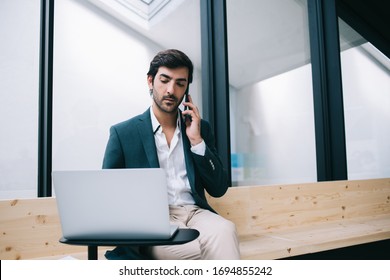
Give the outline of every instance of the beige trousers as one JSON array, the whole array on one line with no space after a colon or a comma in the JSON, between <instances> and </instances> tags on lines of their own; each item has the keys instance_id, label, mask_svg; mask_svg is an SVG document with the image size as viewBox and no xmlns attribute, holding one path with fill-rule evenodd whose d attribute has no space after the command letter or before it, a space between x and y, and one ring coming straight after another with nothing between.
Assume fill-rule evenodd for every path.
<instances>
[{"instance_id":1,"label":"beige trousers","mask_svg":"<svg viewBox=\"0 0 390 280\"><path fill-rule=\"evenodd\" d=\"M179 225L180 228L190 228L197 229L200 233L199 237L195 240L182 245L160 246L149 247L146 253L154 259L193 259L197 260L202 259L207 260L230 259L240 259L239 244L235 225L230 221L208 210L202 209L195 205L188 205L184 206L170 206L170 219L172 223Z\"/></svg>"}]
</instances>

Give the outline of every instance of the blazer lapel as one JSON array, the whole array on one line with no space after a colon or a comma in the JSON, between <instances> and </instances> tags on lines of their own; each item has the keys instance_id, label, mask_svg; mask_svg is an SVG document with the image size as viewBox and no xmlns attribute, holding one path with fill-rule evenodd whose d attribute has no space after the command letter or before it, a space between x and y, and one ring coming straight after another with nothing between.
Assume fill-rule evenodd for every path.
<instances>
[{"instance_id":1,"label":"blazer lapel","mask_svg":"<svg viewBox=\"0 0 390 280\"><path fill-rule=\"evenodd\" d=\"M140 121L138 124L138 130L140 137L142 140L143 145L146 156L149 162L151 168L159 168L159 163L155 143L151 121L150 114L150 110L148 109L145 113L141 115L139 119Z\"/></svg>"},{"instance_id":2,"label":"blazer lapel","mask_svg":"<svg viewBox=\"0 0 390 280\"><path fill-rule=\"evenodd\" d=\"M193 190L195 190L195 172L193 160L192 160L190 147L191 147L189 140L186 134L186 126L183 120L183 118L180 111L181 130L183 137L182 136L185 161L187 170L187 174L190 185Z\"/></svg>"},{"instance_id":3,"label":"blazer lapel","mask_svg":"<svg viewBox=\"0 0 390 280\"><path fill-rule=\"evenodd\" d=\"M155 144L152 125L151 122L150 111L149 109L140 116L138 126L138 131L141 138L146 155L151 168L160 168L157 154L157 150ZM186 166L187 170L187 174L191 188L195 191L195 172L193 160L192 160L190 147L191 147L188 137L186 135L186 127L180 112L181 129L182 135L184 153Z\"/></svg>"}]
</instances>

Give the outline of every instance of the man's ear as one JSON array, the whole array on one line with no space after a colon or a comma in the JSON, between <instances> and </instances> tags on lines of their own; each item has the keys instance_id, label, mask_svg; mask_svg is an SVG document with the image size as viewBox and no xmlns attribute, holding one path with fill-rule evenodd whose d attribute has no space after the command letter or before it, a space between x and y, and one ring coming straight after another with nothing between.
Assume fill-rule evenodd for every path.
<instances>
[{"instance_id":1,"label":"man's ear","mask_svg":"<svg viewBox=\"0 0 390 280\"><path fill-rule=\"evenodd\" d=\"M147 77L147 81L149 88L149 89L153 89L153 82L154 84L153 77L149 75Z\"/></svg>"}]
</instances>

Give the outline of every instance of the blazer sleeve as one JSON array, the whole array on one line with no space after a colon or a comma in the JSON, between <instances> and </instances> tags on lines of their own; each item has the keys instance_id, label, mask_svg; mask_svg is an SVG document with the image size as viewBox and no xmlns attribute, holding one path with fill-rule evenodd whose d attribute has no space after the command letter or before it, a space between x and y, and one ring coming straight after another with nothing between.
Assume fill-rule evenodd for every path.
<instances>
[{"instance_id":1,"label":"blazer sleeve","mask_svg":"<svg viewBox=\"0 0 390 280\"><path fill-rule=\"evenodd\" d=\"M201 133L206 145L206 149L204 157L193 153L192 153L198 178L202 186L207 192L209 194L214 197L219 197L223 196L226 192L229 186L227 172L224 168L215 147L215 139L212 133L211 128L208 122L202 120L201 127Z\"/></svg>"},{"instance_id":2,"label":"blazer sleeve","mask_svg":"<svg viewBox=\"0 0 390 280\"><path fill-rule=\"evenodd\" d=\"M119 137L118 133L115 127L114 126L110 128L110 134L108 142L106 148L103 161L103 165L102 168L104 169L119 168L124 168L125 166L125 162L124 155L121 143Z\"/></svg>"}]
</instances>

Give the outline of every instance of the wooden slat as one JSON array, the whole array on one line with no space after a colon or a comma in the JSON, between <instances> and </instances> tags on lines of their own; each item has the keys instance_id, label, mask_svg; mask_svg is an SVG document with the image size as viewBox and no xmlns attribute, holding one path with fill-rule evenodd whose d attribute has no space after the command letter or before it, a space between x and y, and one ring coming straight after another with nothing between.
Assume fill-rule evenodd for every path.
<instances>
[{"instance_id":1,"label":"wooden slat","mask_svg":"<svg viewBox=\"0 0 390 280\"><path fill-rule=\"evenodd\" d=\"M79 252L84 252L87 248L76 246L71 246L58 243L61 236L61 228L57 211L56 202L54 198L41 198L37 199L29 199L0 201L0 228L1 232L0 239L0 259L30 259L42 256L47 256L64 255Z\"/></svg>"},{"instance_id":2,"label":"wooden slat","mask_svg":"<svg viewBox=\"0 0 390 280\"><path fill-rule=\"evenodd\" d=\"M375 216L390 213L390 178L384 179L328 182L273 186L258 186L230 188L222 198L207 197L210 203L218 213L231 220L236 224L239 233L243 235L260 233L264 231L281 230L285 228L309 225L326 222L357 218L363 216Z\"/></svg>"},{"instance_id":3,"label":"wooden slat","mask_svg":"<svg viewBox=\"0 0 390 280\"><path fill-rule=\"evenodd\" d=\"M390 214L377 217L357 219L351 219L341 222L334 221L326 223L303 227L291 227L284 230L267 233L241 236L240 240L242 259L277 259L318 252L372 242L389 239L390 237Z\"/></svg>"},{"instance_id":4,"label":"wooden slat","mask_svg":"<svg viewBox=\"0 0 390 280\"><path fill-rule=\"evenodd\" d=\"M233 221L236 225L239 233L241 250L243 259L275 259L332 249L381 240L390 239L390 178L381 179L348 181L344 181L268 186L233 187L221 198L208 197L210 204L223 216ZM0 201L0 259L58 259L69 255L83 259L87 258L86 247L65 245L58 242L61 235L61 228L55 198L29 199ZM98 255L103 256L105 249L101 248Z\"/></svg>"}]
</instances>

